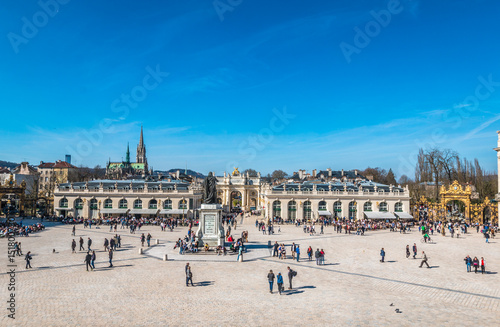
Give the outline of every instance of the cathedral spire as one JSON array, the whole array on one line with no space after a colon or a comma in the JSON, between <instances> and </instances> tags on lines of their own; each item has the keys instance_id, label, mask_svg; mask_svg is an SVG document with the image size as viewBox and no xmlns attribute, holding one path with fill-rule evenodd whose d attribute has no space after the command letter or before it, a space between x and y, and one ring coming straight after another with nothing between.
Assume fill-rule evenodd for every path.
<instances>
[{"instance_id":1,"label":"cathedral spire","mask_svg":"<svg viewBox=\"0 0 500 327\"><path fill-rule=\"evenodd\" d=\"M143 134L143 126L141 125L140 141L139 144L140 147L144 147Z\"/></svg>"},{"instance_id":2,"label":"cathedral spire","mask_svg":"<svg viewBox=\"0 0 500 327\"><path fill-rule=\"evenodd\" d=\"M130 162L130 156L129 143L127 143L127 149L126 156L126 160L125 160L128 165Z\"/></svg>"}]
</instances>

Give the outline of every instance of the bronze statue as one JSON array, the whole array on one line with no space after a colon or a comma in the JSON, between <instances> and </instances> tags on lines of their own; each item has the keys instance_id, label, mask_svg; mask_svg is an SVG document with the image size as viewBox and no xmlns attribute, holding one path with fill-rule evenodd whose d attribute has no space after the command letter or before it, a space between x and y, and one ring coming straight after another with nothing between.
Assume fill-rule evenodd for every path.
<instances>
[{"instance_id":1,"label":"bronze statue","mask_svg":"<svg viewBox=\"0 0 500 327\"><path fill-rule=\"evenodd\" d=\"M216 177L212 175L211 171L208 176L205 179L202 185L203 187L203 196L202 203L205 204L216 204L217 202L217 196L216 183L217 185Z\"/></svg>"}]
</instances>

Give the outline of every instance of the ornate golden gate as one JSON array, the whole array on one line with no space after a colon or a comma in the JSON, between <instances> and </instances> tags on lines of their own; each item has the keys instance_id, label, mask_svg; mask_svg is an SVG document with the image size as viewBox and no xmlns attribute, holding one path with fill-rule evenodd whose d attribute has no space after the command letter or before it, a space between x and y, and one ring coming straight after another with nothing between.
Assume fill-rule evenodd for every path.
<instances>
[{"instance_id":1,"label":"ornate golden gate","mask_svg":"<svg viewBox=\"0 0 500 327\"><path fill-rule=\"evenodd\" d=\"M433 202L429 201L423 196L412 206L413 210L413 217L419 217L419 206L425 206L428 210L428 219L444 221L448 220L446 206L451 201L461 201L464 205L464 215L466 220L470 223L487 223L498 224L498 209L497 205L486 198L483 203L475 204L471 204L471 198L472 192L471 187L467 185L465 188L456 181L455 181L447 188L443 185L440 190L440 202Z\"/></svg>"},{"instance_id":2,"label":"ornate golden gate","mask_svg":"<svg viewBox=\"0 0 500 327\"><path fill-rule=\"evenodd\" d=\"M14 195L18 197L19 201L19 209L18 207L19 213L20 213L24 211L25 194L26 184L23 180L19 186L16 181L13 179L13 175L11 174L9 179L5 181L4 185L0 185L0 201L4 196L9 195ZM3 212L0 212L0 215L3 215Z\"/></svg>"}]
</instances>

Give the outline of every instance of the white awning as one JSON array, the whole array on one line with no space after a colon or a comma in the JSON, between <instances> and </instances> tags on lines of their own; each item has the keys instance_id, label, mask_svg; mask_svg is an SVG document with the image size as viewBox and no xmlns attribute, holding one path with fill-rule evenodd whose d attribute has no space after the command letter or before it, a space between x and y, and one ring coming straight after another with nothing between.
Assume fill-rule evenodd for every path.
<instances>
[{"instance_id":1,"label":"white awning","mask_svg":"<svg viewBox=\"0 0 500 327\"><path fill-rule=\"evenodd\" d=\"M400 219L413 219L413 215L412 217L410 214L403 212L395 212L395 215Z\"/></svg>"},{"instance_id":2,"label":"white awning","mask_svg":"<svg viewBox=\"0 0 500 327\"><path fill-rule=\"evenodd\" d=\"M102 214L126 214L128 210L129 209L120 209L104 208L106 209L101 209L100 212Z\"/></svg>"},{"instance_id":3,"label":"white awning","mask_svg":"<svg viewBox=\"0 0 500 327\"><path fill-rule=\"evenodd\" d=\"M185 214L189 214L187 213L191 211L187 209L163 209L158 213L163 214L181 214L179 215Z\"/></svg>"},{"instance_id":4,"label":"white awning","mask_svg":"<svg viewBox=\"0 0 500 327\"><path fill-rule=\"evenodd\" d=\"M326 210L319 210L318 213L319 216L332 216L332 213L330 211Z\"/></svg>"},{"instance_id":5,"label":"white awning","mask_svg":"<svg viewBox=\"0 0 500 327\"><path fill-rule=\"evenodd\" d=\"M60 208L55 208L55 210L62 211L71 211L74 209L72 208L64 208L58 207Z\"/></svg>"},{"instance_id":6,"label":"white awning","mask_svg":"<svg viewBox=\"0 0 500 327\"><path fill-rule=\"evenodd\" d=\"M156 215L159 209L131 209L129 213L130 214L145 214Z\"/></svg>"},{"instance_id":7,"label":"white awning","mask_svg":"<svg viewBox=\"0 0 500 327\"><path fill-rule=\"evenodd\" d=\"M364 212L365 217L369 219L396 219L396 217L394 214L387 212Z\"/></svg>"}]
</instances>

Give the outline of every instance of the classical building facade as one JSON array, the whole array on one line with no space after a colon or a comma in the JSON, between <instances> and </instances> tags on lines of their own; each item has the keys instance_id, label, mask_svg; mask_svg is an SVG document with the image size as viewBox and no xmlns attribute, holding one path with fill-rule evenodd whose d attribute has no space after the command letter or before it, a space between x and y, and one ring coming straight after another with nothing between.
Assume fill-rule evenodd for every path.
<instances>
[{"instance_id":1,"label":"classical building facade","mask_svg":"<svg viewBox=\"0 0 500 327\"><path fill-rule=\"evenodd\" d=\"M38 188L41 196L50 198L53 196L53 192L56 185L61 183L65 183L76 180L78 177L78 168L70 163L65 161L58 160L54 163L41 161L39 165L36 168L39 174L38 184L39 182Z\"/></svg>"},{"instance_id":2,"label":"classical building facade","mask_svg":"<svg viewBox=\"0 0 500 327\"><path fill-rule=\"evenodd\" d=\"M229 212L234 209L251 210L255 210L260 209L261 205L260 201L261 181L260 173L254 177L249 176L249 174L241 174L237 168L229 175L225 172L223 176L217 177L217 181L218 203L223 205L224 211Z\"/></svg>"},{"instance_id":3,"label":"classical building facade","mask_svg":"<svg viewBox=\"0 0 500 327\"><path fill-rule=\"evenodd\" d=\"M120 162L112 162L109 160L106 166L106 177L113 179L122 179L128 176L145 176L150 174L146 154L146 147L144 142L143 133L143 129L141 125L141 130L139 144L137 145L136 158L136 162L131 162L129 145L127 143L127 147L125 159Z\"/></svg>"},{"instance_id":4,"label":"classical building facade","mask_svg":"<svg viewBox=\"0 0 500 327\"><path fill-rule=\"evenodd\" d=\"M320 182L286 183L276 186L267 186L262 188L261 198L265 211L266 217L280 217L284 219L315 220L321 217L343 218L356 220L361 219L393 219L397 218L406 219L412 218L408 213L410 209L410 197L409 190L404 188L364 181L357 183L324 183Z\"/></svg>"},{"instance_id":5,"label":"classical building facade","mask_svg":"<svg viewBox=\"0 0 500 327\"><path fill-rule=\"evenodd\" d=\"M176 180L170 181L147 182L143 180L95 180L97 181L59 184L54 193L54 203L56 214L63 217L104 218L109 216L116 217L128 216L141 217L177 217L196 218L196 210L200 207L202 194L200 188L185 182Z\"/></svg>"}]
</instances>

